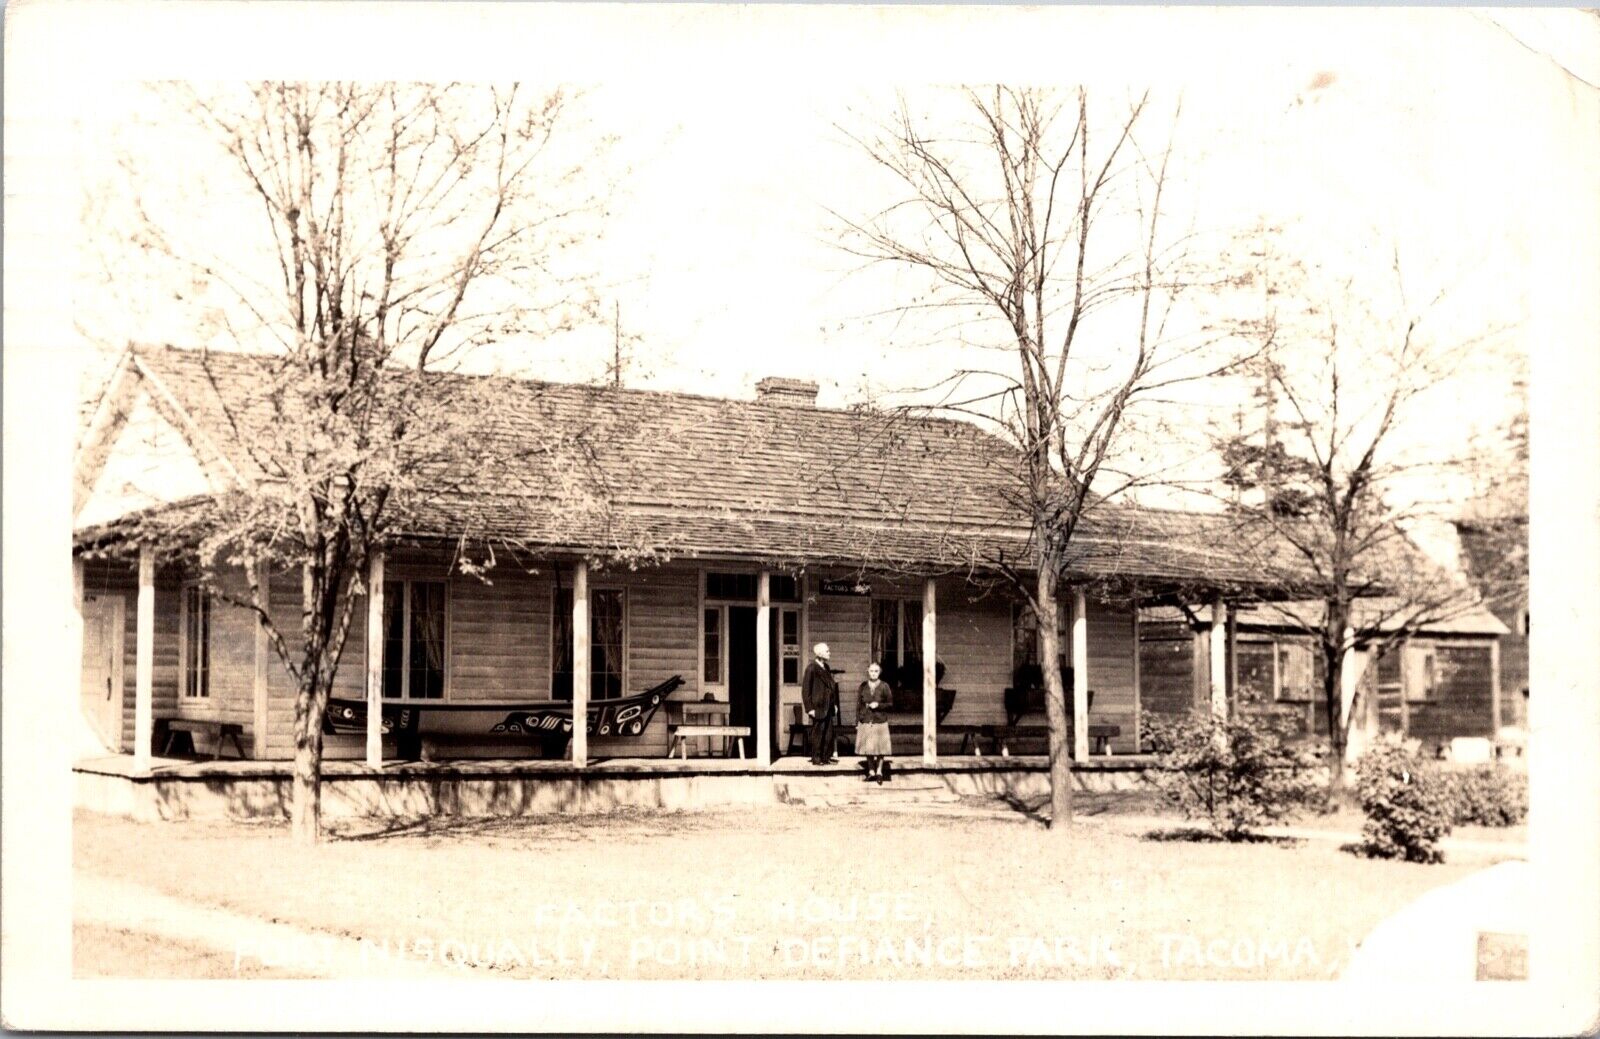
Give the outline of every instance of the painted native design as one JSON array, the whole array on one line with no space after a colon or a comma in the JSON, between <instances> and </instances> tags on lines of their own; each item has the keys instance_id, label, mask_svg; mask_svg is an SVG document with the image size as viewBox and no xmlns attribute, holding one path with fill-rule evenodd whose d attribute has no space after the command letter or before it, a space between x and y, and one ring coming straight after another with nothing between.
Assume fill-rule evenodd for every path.
<instances>
[{"instance_id":1,"label":"painted native design","mask_svg":"<svg viewBox=\"0 0 1600 1039\"><path fill-rule=\"evenodd\" d=\"M412 702L404 704L384 703L381 724L384 735L441 733L462 734L512 734L540 737L572 736L573 724L571 702L547 701L516 705L463 702ZM656 686L631 696L589 701L585 728L589 735L631 737L642 735L656 711L672 692L684 684L683 676L674 676ZM365 730L368 704L363 700L330 698L323 728L329 734L362 734Z\"/></svg>"}]
</instances>

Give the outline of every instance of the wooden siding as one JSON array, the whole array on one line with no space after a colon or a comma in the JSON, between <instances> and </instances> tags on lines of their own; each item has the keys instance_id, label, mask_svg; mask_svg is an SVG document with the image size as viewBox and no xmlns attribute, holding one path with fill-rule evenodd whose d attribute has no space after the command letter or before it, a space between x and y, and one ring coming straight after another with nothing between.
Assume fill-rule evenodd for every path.
<instances>
[{"instance_id":1,"label":"wooden siding","mask_svg":"<svg viewBox=\"0 0 1600 1039\"><path fill-rule=\"evenodd\" d=\"M820 578L855 576L842 572L814 575L808 581L807 638L802 650L802 661L808 663L811 659L811 646L820 642L827 643L831 649L833 666L845 670L840 679L842 717L848 725L855 721L855 693L864 679L871 652L870 630L872 598L865 596L826 595L817 592ZM920 586L914 590L909 583L897 586L885 581L873 583L873 594L920 598ZM789 718L784 716L780 728L786 737ZM793 702L800 702L796 693Z\"/></svg>"},{"instance_id":2,"label":"wooden siding","mask_svg":"<svg viewBox=\"0 0 1600 1039\"><path fill-rule=\"evenodd\" d=\"M555 573L547 567L539 575L507 570L495 573L489 583L458 574L448 579L449 699L547 699L549 692ZM594 587L624 587L627 595L627 688L634 692L679 674L687 680L674 699L699 699L699 565L673 564L636 572L593 572ZM959 690L949 723L990 724L1005 720L1003 693L1012 676L1011 603L1003 597L975 595L960 579L943 579L938 586L939 657L947 667L945 685ZM1117 750L1134 748L1137 702L1131 606L1091 601L1089 613L1090 685L1096 692L1093 720L1123 727ZM871 597L817 595L814 575L802 623L806 657L813 642L828 641L842 675L845 720L854 722L854 694L870 654ZM218 605L213 612L213 692L217 716L241 722L250 734L254 659L252 621L246 612ZM294 684L275 652L268 662L267 757L283 759L293 755ZM364 697L366 661L365 602L359 599L334 685L337 696ZM158 623L170 628L165 659L158 647L158 710L176 704L177 583L174 575L164 598L158 594ZM299 573L280 569L273 574L271 610L293 653L298 645L300 588ZM659 711L641 739L591 741L596 756L665 755L668 751L668 711ZM386 565L387 579L441 579L444 559L409 552L392 554ZM365 741L359 736L327 737L323 754L330 759L362 757ZM874 582L875 593L920 599L921 582ZM452 754L505 756L516 748L500 742L452 748ZM129 624L127 717L131 726L132 632ZM788 711L780 712L778 743L786 743ZM119 577L131 589L131 570Z\"/></svg>"},{"instance_id":3,"label":"wooden siding","mask_svg":"<svg viewBox=\"0 0 1600 1039\"><path fill-rule=\"evenodd\" d=\"M937 622L938 658L946 663L945 685L959 690L946 722L952 724L992 724L1005 722L1004 689L1012 683L1012 605L1009 600L993 595L978 597L960 580L951 579L937 582Z\"/></svg>"},{"instance_id":4,"label":"wooden siding","mask_svg":"<svg viewBox=\"0 0 1600 1039\"><path fill-rule=\"evenodd\" d=\"M1090 723L1120 725L1121 735L1111 741L1112 750L1130 753L1136 749L1138 698L1135 688L1135 656L1137 651L1133 633L1133 607L1127 603L1105 602L1090 599L1087 603L1088 687L1094 694Z\"/></svg>"},{"instance_id":5,"label":"wooden siding","mask_svg":"<svg viewBox=\"0 0 1600 1039\"><path fill-rule=\"evenodd\" d=\"M131 752L134 745L136 698L137 621L137 564L97 560L84 563L85 595L120 596L124 599L122 746ZM153 713L155 717L173 716L177 713L178 673L178 621L179 575L174 571L159 568L155 576L155 615L153 649Z\"/></svg>"},{"instance_id":6,"label":"wooden siding","mask_svg":"<svg viewBox=\"0 0 1600 1039\"><path fill-rule=\"evenodd\" d=\"M1492 737L1494 733L1492 697L1493 669L1493 651L1489 644L1452 644L1444 641L1422 642L1414 639L1410 647L1434 651L1436 663L1436 687L1434 697L1426 701L1413 700L1407 704L1409 734L1429 745L1447 743L1451 738L1473 736Z\"/></svg>"},{"instance_id":7,"label":"wooden siding","mask_svg":"<svg viewBox=\"0 0 1600 1039\"><path fill-rule=\"evenodd\" d=\"M245 734L241 742L248 748L252 740L255 661L255 623L253 614L214 595L210 607L210 653L209 696L204 699L177 697L177 715L241 724ZM248 586L242 571L230 571L221 579L221 587L227 594L239 599L248 598ZM196 751L208 753L212 752L212 740L208 735L194 734ZM225 753L236 753L230 743Z\"/></svg>"},{"instance_id":8,"label":"wooden siding","mask_svg":"<svg viewBox=\"0 0 1600 1039\"><path fill-rule=\"evenodd\" d=\"M1196 675L1205 673L1203 640L1198 639L1186 623L1144 623L1141 627L1139 651L1142 707L1146 710L1164 715L1181 715L1189 713L1195 704Z\"/></svg>"}]
</instances>

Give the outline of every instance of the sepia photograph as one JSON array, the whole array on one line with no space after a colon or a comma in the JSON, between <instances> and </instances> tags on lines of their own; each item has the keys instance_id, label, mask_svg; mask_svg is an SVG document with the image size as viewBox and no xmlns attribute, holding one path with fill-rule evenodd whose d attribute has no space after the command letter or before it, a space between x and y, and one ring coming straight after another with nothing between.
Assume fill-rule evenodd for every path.
<instances>
[{"instance_id":1,"label":"sepia photograph","mask_svg":"<svg viewBox=\"0 0 1600 1039\"><path fill-rule=\"evenodd\" d=\"M6 46L4 1021L11 1028L123 1030L1583 1034L1600 1016L1594 682L1600 218L1600 14L1589 10L545 4L129 4L62 0L11 7Z\"/></svg>"}]
</instances>

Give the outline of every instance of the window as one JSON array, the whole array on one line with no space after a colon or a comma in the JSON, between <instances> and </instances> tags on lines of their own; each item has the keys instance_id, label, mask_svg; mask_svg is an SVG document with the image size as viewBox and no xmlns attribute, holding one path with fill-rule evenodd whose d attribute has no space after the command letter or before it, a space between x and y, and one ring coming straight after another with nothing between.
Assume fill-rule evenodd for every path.
<instances>
[{"instance_id":1,"label":"window","mask_svg":"<svg viewBox=\"0 0 1600 1039\"><path fill-rule=\"evenodd\" d=\"M1024 604L1017 604L1013 610L1013 667L1018 668L1028 665L1037 666L1040 662L1038 620L1032 608Z\"/></svg>"},{"instance_id":2,"label":"window","mask_svg":"<svg viewBox=\"0 0 1600 1039\"><path fill-rule=\"evenodd\" d=\"M444 695L444 673L446 654L445 583L441 581L396 580L384 582L383 622L383 696L387 699L441 699Z\"/></svg>"},{"instance_id":3,"label":"window","mask_svg":"<svg viewBox=\"0 0 1600 1039\"><path fill-rule=\"evenodd\" d=\"M716 686L723 684L722 671L722 645L723 641L722 620L725 612L719 607L709 607L704 610L704 657L702 679L705 684Z\"/></svg>"},{"instance_id":4,"label":"window","mask_svg":"<svg viewBox=\"0 0 1600 1039\"><path fill-rule=\"evenodd\" d=\"M1236 646L1236 697L1242 702L1263 702L1279 698L1277 682L1277 648L1275 643L1263 641L1239 641Z\"/></svg>"},{"instance_id":5,"label":"window","mask_svg":"<svg viewBox=\"0 0 1600 1039\"><path fill-rule=\"evenodd\" d=\"M705 599L754 603L757 599L758 575L745 573L707 572L705 576ZM773 602L799 602L799 586L796 578L786 574L774 574L769 576L769 599Z\"/></svg>"},{"instance_id":6,"label":"window","mask_svg":"<svg viewBox=\"0 0 1600 1039\"><path fill-rule=\"evenodd\" d=\"M800 618L798 608L788 607L779 610L780 626L780 685L795 685L799 683L800 667Z\"/></svg>"},{"instance_id":7,"label":"window","mask_svg":"<svg viewBox=\"0 0 1600 1039\"><path fill-rule=\"evenodd\" d=\"M196 586L188 586L183 589L183 645L182 650L183 690L184 698L209 698L209 632L210 596L205 590Z\"/></svg>"},{"instance_id":8,"label":"window","mask_svg":"<svg viewBox=\"0 0 1600 1039\"><path fill-rule=\"evenodd\" d=\"M1405 663L1408 671L1405 684L1405 698L1411 702L1426 702L1434 699L1438 683L1438 671L1436 654L1433 646L1408 646L1405 658Z\"/></svg>"},{"instance_id":9,"label":"window","mask_svg":"<svg viewBox=\"0 0 1600 1039\"><path fill-rule=\"evenodd\" d=\"M905 689L910 681L920 682L922 640L922 605L919 600L873 599L872 604L872 624L871 637L872 659L880 663L891 684ZM907 669L918 675L907 677Z\"/></svg>"},{"instance_id":10,"label":"window","mask_svg":"<svg viewBox=\"0 0 1600 1039\"><path fill-rule=\"evenodd\" d=\"M1280 642L1277 647L1278 682L1276 691L1277 699L1287 701L1310 701L1318 698L1320 685L1320 670L1313 659L1312 647L1304 642Z\"/></svg>"},{"instance_id":11,"label":"window","mask_svg":"<svg viewBox=\"0 0 1600 1039\"><path fill-rule=\"evenodd\" d=\"M609 699L623 696L626 635L624 591L616 588L591 588L589 599L590 627L590 699ZM571 700L573 679L572 594L569 588L556 589L553 602L552 699Z\"/></svg>"}]
</instances>

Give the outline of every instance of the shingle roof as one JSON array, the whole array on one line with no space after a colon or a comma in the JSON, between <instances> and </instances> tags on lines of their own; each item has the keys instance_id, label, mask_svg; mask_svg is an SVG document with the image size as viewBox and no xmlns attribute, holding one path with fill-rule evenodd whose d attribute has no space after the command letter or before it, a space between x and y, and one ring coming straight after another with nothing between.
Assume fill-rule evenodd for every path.
<instances>
[{"instance_id":1,"label":"shingle roof","mask_svg":"<svg viewBox=\"0 0 1600 1039\"><path fill-rule=\"evenodd\" d=\"M1324 606L1318 601L1292 601L1280 604L1266 603L1239 608L1237 622L1241 629L1289 631L1320 625ZM1420 627L1427 634L1506 635L1510 630L1481 604L1464 601L1457 605L1428 609L1433 617ZM1401 600L1385 597L1373 597L1355 600L1353 624L1358 628L1375 627L1379 632L1401 630L1405 621L1418 615L1417 609L1408 611ZM1154 623L1183 621L1185 617L1179 608L1168 606L1143 607L1139 613L1142 621Z\"/></svg>"},{"instance_id":2,"label":"shingle roof","mask_svg":"<svg viewBox=\"0 0 1600 1039\"><path fill-rule=\"evenodd\" d=\"M1012 502L1012 447L969 423L862 409L848 410L485 376L430 373L431 378L492 415L479 431L494 466L474 467L466 454L451 463L450 491L412 509L405 534L420 538L453 536L466 530L556 548L595 549L636 542L678 556L735 556L798 564L843 564L922 571L993 564L997 556L1024 563L1029 534L1024 515ZM1101 503L1088 512L1075 538L1070 572L1086 578L1214 586L1263 584L1258 555L1239 550L1236 525L1229 518ZM259 475L246 445L283 424L267 400L273 364L249 354L140 347L136 360L180 405L211 445L247 475ZM552 428L579 434L613 503L603 519L565 516L551 506L552 458L517 445L548 441Z\"/></svg>"}]
</instances>

